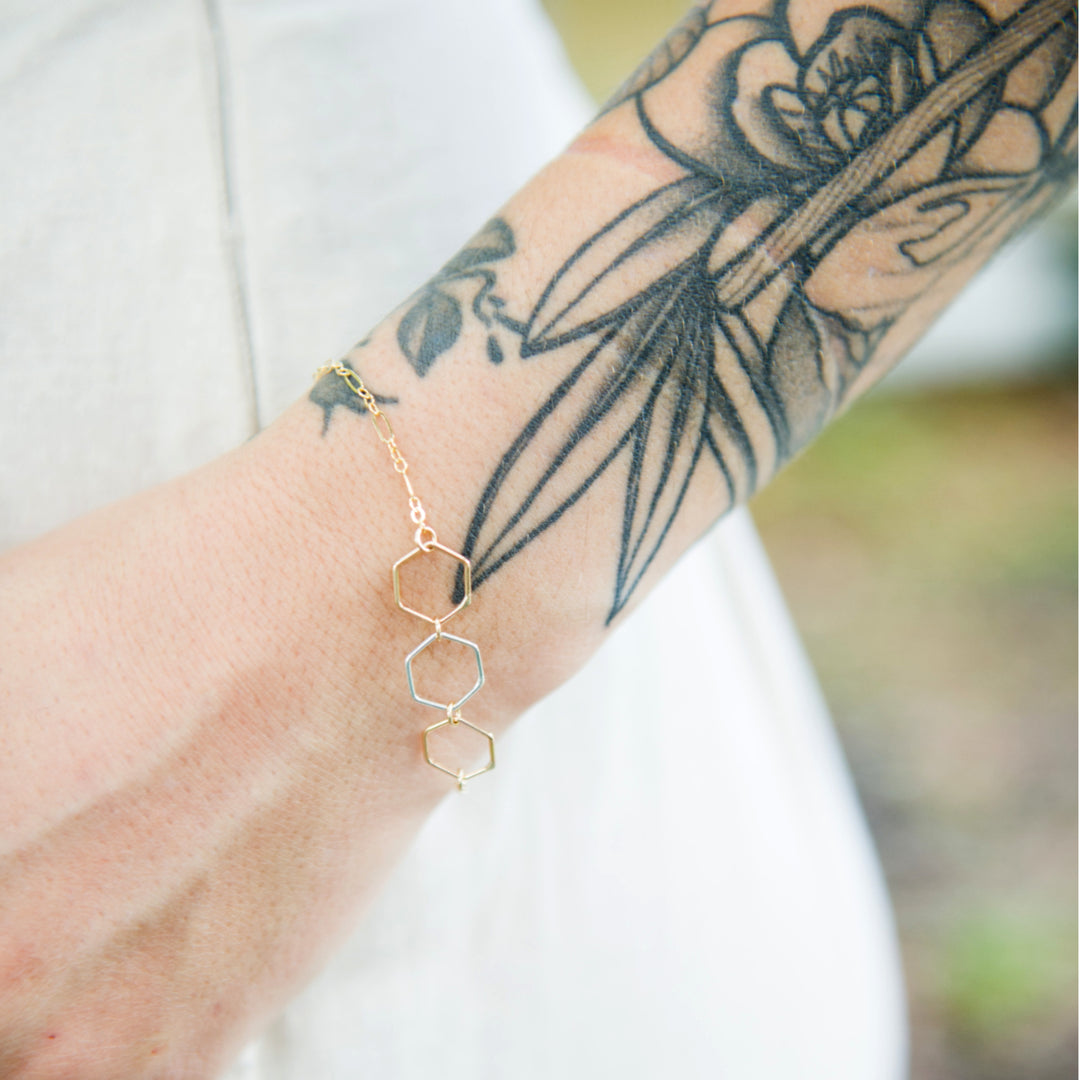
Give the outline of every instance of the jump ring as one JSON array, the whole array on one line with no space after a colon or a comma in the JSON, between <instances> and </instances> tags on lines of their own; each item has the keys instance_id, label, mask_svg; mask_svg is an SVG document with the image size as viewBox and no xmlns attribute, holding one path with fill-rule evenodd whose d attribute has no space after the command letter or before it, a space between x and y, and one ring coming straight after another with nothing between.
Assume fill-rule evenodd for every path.
<instances>
[{"instance_id":1,"label":"jump ring","mask_svg":"<svg viewBox=\"0 0 1080 1080\"><path fill-rule=\"evenodd\" d=\"M427 552L431 551L433 546L438 542L436 533L433 527L426 523L420 525L417 529L414 535L414 542L422 551Z\"/></svg>"}]
</instances>

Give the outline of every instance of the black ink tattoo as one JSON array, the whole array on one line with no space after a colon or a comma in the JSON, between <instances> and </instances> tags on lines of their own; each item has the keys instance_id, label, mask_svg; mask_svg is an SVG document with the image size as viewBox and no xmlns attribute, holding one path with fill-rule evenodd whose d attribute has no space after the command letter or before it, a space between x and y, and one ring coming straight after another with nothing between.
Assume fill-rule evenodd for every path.
<instances>
[{"instance_id":1,"label":"black ink tattoo","mask_svg":"<svg viewBox=\"0 0 1080 1080\"><path fill-rule=\"evenodd\" d=\"M341 378L334 374L326 374L316 382L309 393L309 399L323 410L322 435L326 434L335 409L340 406L361 415L366 415L366 408L361 398L354 393ZM379 407L396 405L399 399L373 392L373 396ZM367 345L366 338L351 349L346 359L350 362L353 353Z\"/></svg>"},{"instance_id":2,"label":"black ink tattoo","mask_svg":"<svg viewBox=\"0 0 1080 1080\"><path fill-rule=\"evenodd\" d=\"M513 254L515 249L513 234L504 220L497 218L489 222L477 236L439 271L419 293L398 324L397 338L400 347L418 375L424 376L438 357L454 346L462 330L462 302L450 287L454 283L468 281L480 285L472 299L472 311L484 325L490 327L502 302L492 294L496 276L487 264L504 259ZM488 335L487 354L492 363L501 363L503 359L501 347L493 335Z\"/></svg>"},{"instance_id":3,"label":"black ink tattoo","mask_svg":"<svg viewBox=\"0 0 1080 1080\"><path fill-rule=\"evenodd\" d=\"M636 202L578 248L553 278L525 324L493 311L491 318L520 333L522 359L578 348L580 357L507 450L476 507L464 548L477 586L563 516L616 461L627 476L610 620L624 607L671 529L698 466L708 460L720 471L731 503L745 499L834 415L895 319L957 264L1007 236L1067 183L1075 170L1077 114L1069 77L1076 64L1076 10L1071 0L1033 0L999 23L972 0L881 0L835 10L827 3L795 20L792 0L750 15L723 18L723 3L697 7L606 107L632 109L651 143L685 171L682 177ZM441 287L512 246L512 241L442 273L402 321L398 341L420 375L457 336L461 315ZM481 293L490 293L495 277L485 268Z\"/></svg>"},{"instance_id":4,"label":"black ink tattoo","mask_svg":"<svg viewBox=\"0 0 1080 1080\"><path fill-rule=\"evenodd\" d=\"M502 314L503 301L493 294L496 277L487 264L510 257L515 251L513 233L504 220L495 217L420 290L398 324L397 339L400 347L418 375L424 376L438 357L454 346L461 332L463 321L460 298L451 291L456 283L467 282L478 284L471 302L472 312L489 331L495 322L513 329L516 325ZM308 397L323 410L323 435L327 430L335 408L341 406L363 415L364 404L336 375L330 374L317 381ZM504 361L503 349L494 334L489 333L486 345L488 359L495 365ZM380 406L397 404L398 399L374 393L375 400ZM366 337L350 350L349 356L370 343Z\"/></svg>"}]
</instances>

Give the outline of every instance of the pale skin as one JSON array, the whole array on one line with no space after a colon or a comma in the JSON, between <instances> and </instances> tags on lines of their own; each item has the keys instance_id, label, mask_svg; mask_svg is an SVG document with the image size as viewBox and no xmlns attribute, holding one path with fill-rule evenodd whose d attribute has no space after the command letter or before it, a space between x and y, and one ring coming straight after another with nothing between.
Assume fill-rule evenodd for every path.
<instances>
[{"instance_id":1,"label":"pale skin","mask_svg":"<svg viewBox=\"0 0 1080 1080\"><path fill-rule=\"evenodd\" d=\"M472 557L479 577L474 602L449 628L481 644L488 681L467 715L496 734L578 668L690 543L888 369L961 285L1025 219L1051 201L1075 159L1075 9L1034 4L956 5L937 23L936 4L899 4L853 23L838 4L773 9L715 5L699 9L653 65L580 138L501 210L490 252L406 302L345 358L381 396L439 540ZM408 697L401 661L423 633L393 605L388 567L413 546L405 495L384 448L329 376L257 438L202 470L77 521L0 559L0 1039L0 1074L24 1078L210 1077L291 998L343 938L424 817L453 784L423 763L417 733L429 720ZM968 62L973 75L945 121L934 112L935 92ZM448 602L454 578L450 569L423 582ZM603 398L623 372L625 387Z\"/></svg>"}]
</instances>

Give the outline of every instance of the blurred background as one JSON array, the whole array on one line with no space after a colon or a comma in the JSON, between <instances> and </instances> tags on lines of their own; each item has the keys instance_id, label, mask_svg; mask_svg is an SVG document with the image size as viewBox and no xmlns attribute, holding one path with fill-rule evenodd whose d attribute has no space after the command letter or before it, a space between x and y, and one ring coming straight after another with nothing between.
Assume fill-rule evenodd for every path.
<instances>
[{"instance_id":1,"label":"blurred background","mask_svg":"<svg viewBox=\"0 0 1080 1080\"><path fill-rule=\"evenodd\" d=\"M1070 1080L1077 1076L1076 1032L1077 488L1077 218L1075 191L1049 218L1010 247L968 290L899 369L784 472L752 505L756 519L830 704L889 880L901 936L911 1009L912 1075L920 1080ZM597 102L603 100L686 10L686 0L544 0L580 75Z\"/></svg>"}]
</instances>

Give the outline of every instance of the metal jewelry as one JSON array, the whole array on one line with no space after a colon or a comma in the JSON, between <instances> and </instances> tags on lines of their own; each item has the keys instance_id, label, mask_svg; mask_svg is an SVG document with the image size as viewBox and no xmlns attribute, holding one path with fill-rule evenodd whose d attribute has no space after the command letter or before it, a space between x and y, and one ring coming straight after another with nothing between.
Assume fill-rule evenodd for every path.
<instances>
[{"instance_id":1,"label":"metal jewelry","mask_svg":"<svg viewBox=\"0 0 1080 1080\"><path fill-rule=\"evenodd\" d=\"M368 413L380 441L387 447L394 469L401 477L408 495L409 517L415 528L413 536L414 547L394 563L391 572L394 601L400 610L430 624L434 630L405 657L406 682L412 698L417 704L441 710L443 717L423 730L421 740L424 760L432 767L452 777L460 790L464 790L466 782L495 768L494 735L464 718L460 710L484 685L485 676L479 647L474 642L444 631L444 623L470 605L472 598L471 563L464 555L440 543L435 530L427 521L426 512L409 476L409 466L399 448L390 422L356 371L340 363L329 363L316 370L315 381L330 373L340 377L352 392L359 397ZM406 603L402 596L400 571L411 560L428 557L443 557L456 561L462 569L463 595L455 607L440 616L434 616ZM428 649L447 645L468 650L477 664L475 682L453 702L441 702L424 696L417 688L413 665L417 658ZM447 727L467 729L486 742L486 762L469 771L442 763L432 754L431 735Z\"/></svg>"}]
</instances>

